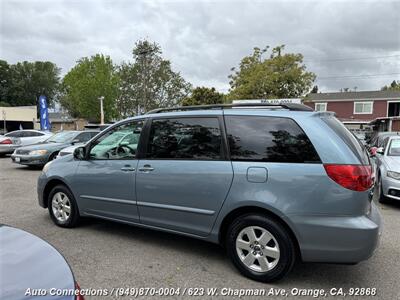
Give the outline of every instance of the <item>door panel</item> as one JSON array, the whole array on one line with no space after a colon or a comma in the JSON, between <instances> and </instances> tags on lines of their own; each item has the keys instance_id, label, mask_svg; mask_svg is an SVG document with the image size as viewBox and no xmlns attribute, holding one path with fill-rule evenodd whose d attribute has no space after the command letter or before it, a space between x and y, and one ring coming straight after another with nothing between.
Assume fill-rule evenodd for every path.
<instances>
[{"instance_id":1,"label":"door panel","mask_svg":"<svg viewBox=\"0 0 400 300\"><path fill-rule=\"evenodd\" d=\"M228 161L202 161L164 160L140 160L138 167L137 180L136 184L141 223L203 236L209 233L216 217L228 193L233 177L232 164ZM155 170L149 171L140 171L146 164Z\"/></svg>"},{"instance_id":2,"label":"door panel","mask_svg":"<svg viewBox=\"0 0 400 300\"><path fill-rule=\"evenodd\" d=\"M223 145L220 122L217 116L203 117L192 117L152 119L144 158L139 161L136 182L138 205L141 223L202 236L206 236L210 231L218 213L228 193L233 177L231 161L224 161Z\"/></svg>"},{"instance_id":3,"label":"door panel","mask_svg":"<svg viewBox=\"0 0 400 300\"><path fill-rule=\"evenodd\" d=\"M84 213L92 214L129 221L133 221L138 222L139 218L136 204L135 185L135 171L138 160L90 160L80 162L75 178L75 184L79 199L80 208Z\"/></svg>"},{"instance_id":4,"label":"door panel","mask_svg":"<svg viewBox=\"0 0 400 300\"><path fill-rule=\"evenodd\" d=\"M139 140L143 121L139 120L125 123L106 131L91 143L88 155L88 159L80 162L75 177L75 188L79 202L79 207L83 214L100 216L120 220L134 222L139 222L139 216L136 201L136 193L135 189L136 171L138 160L136 159Z\"/></svg>"}]
</instances>

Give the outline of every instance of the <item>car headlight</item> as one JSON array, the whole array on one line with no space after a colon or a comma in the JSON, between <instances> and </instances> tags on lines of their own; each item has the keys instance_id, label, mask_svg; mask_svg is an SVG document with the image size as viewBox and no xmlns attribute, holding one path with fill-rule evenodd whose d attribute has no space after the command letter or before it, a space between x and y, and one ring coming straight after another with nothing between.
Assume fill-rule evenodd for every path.
<instances>
[{"instance_id":1,"label":"car headlight","mask_svg":"<svg viewBox=\"0 0 400 300\"><path fill-rule=\"evenodd\" d=\"M49 151L45 150L32 150L34 151L30 151L29 154L30 155L44 155Z\"/></svg>"},{"instance_id":2,"label":"car headlight","mask_svg":"<svg viewBox=\"0 0 400 300\"><path fill-rule=\"evenodd\" d=\"M400 180L400 173L391 171L388 171L387 174L387 176L397 180Z\"/></svg>"}]
</instances>

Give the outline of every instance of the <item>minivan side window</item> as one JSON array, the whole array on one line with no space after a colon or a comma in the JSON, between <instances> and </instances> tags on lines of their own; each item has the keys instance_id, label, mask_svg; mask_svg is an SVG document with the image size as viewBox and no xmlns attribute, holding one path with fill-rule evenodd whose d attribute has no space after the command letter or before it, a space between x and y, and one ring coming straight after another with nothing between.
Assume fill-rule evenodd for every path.
<instances>
[{"instance_id":1,"label":"minivan side window","mask_svg":"<svg viewBox=\"0 0 400 300\"><path fill-rule=\"evenodd\" d=\"M321 163L320 159L316 151L311 142L301 128L292 119L279 117L237 116L226 116L225 120L231 159L233 161L254 161L269 162L292 163Z\"/></svg>"},{"instance_id":2,"label":"minivan side window","mask_svg":"<svg viewBox=\"0 0 400 300\"><path fill-rule=\"evenodd\" d=\"M89 158L92 160L104 160L127 159L135 159L137 152L139 140L143 125L143 121L141 120L140 120L122 124L110 130L91 143L91 148L89 154Z\"/></svg>"},{"instance_id":3,"label":"minivan side window","mask_svg":"<svg viewBox=\"0 0 400 300\"><path fill-rule=\"evenodd\" d=\"M146 153L146 158L151 159L181 159L204 160L217 160L222 158L222 144L221 133L218 119L210 117L195 117L193 118L157 119L152 121L147 148Z\"/></svg>"}]
</instances>

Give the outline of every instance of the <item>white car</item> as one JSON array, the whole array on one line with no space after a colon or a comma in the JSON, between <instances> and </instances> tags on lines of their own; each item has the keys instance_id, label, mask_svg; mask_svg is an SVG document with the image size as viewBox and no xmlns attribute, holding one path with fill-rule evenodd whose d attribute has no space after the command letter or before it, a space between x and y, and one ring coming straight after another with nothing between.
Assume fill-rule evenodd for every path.
<instances>
[{"instance_id":1,"label":"white car","mask_svg":"<svg viewBox=\"0 0 400 300\"><path fill-rule=\"evenodd\" d=\"M8 154L13 153L15 149L22 146L26 146L43 142L54 134L50 132L46 132L35 130L17 130L5 134L0 137L0 154Z\"/></svg>"}]
</instances>

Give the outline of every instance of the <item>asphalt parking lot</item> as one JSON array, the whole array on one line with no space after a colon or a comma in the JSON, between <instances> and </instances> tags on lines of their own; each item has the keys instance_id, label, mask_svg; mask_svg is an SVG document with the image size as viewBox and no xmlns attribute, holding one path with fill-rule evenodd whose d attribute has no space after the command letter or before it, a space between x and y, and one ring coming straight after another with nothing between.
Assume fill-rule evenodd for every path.
<instances>
[{"instance_id":1,"label":"asphalt parking lot","mask_svg":"<svg viewBox=\"0 0 400 300\"><path fill-rule=\"evenodd\" d=\"M205 288L229 288L233 289L246 288L268 289L272 287L290 291L294 288L304 289L359 288L366 287L377 288L377 299L400 299L399 283L400 277L400 202L387 205L379 205L384 221L384 228L380 246L374 256L369 260L354 266L298 263L290 275L282 281L271 285L255 282L241 276L231 264L219 246L189 238L93 219L85 219L80 226L74 229L64 229L53 225L47 212L37 204L36 187L36 180L41 171L10 163L10 157L0 158L0 222L23 229L36 235L51 243L63 254L70 264L77 280L82 288L144 287ZM97 299L100 297L86 297L86 299ZM312 296L305 296L301 299L308 299ZM369 298L360 295L359 299ZM227 300L232 297L220 297ZM289 294L288 298L296 298ZM343 298L327 296L336 299ZM128 296L120 299L130 299ZM279 300L284 297L274 297Z\"/></svg>"}]
</instances>

